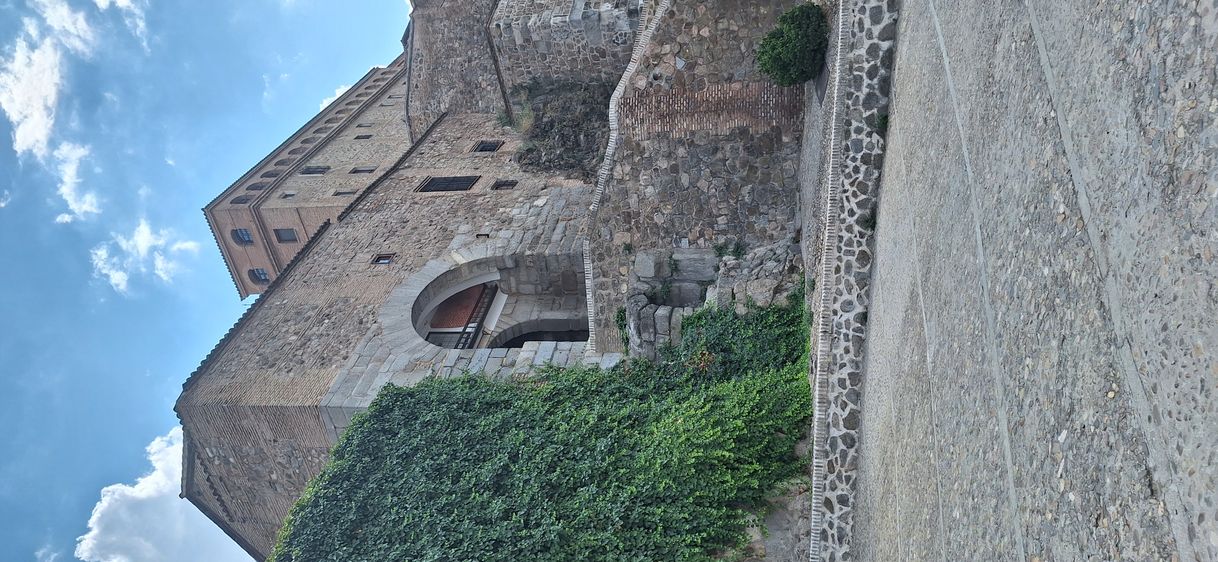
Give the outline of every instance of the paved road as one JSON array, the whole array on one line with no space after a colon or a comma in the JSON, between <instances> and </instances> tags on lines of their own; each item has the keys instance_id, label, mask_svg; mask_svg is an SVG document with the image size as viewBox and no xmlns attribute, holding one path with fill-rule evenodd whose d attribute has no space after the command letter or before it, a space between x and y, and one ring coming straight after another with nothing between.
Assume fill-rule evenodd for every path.
<instances>
[{"instance_id":1,"label":"paved road","mask_svg":"<svg viewBox=\"0 0 1218 562\"><path fill-rule=\"evenodd\" d=\"M864 390L859 495L854 544L860 560L1218 560L1218 262L1218 103L1215 74L1218 46L1218 4L1203 2L908 0L903 4L888 152L884 174Z\"/></svg>"}]
</instances>

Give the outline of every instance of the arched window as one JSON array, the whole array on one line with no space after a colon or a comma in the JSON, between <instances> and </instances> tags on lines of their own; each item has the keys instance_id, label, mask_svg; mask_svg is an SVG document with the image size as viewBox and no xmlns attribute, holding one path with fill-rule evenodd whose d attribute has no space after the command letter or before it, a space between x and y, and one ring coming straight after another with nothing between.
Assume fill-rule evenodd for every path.
<instances>
[{"instance_id":1,"label":"arched window","mask_svg":"<svg viewBox=\"0 0 1218 562\"><path fill-rule=\"evenodd\" d=\"M235 198L230 201L231 204L237 204L237 205L249 203L251 199L248 195L242 195Z\"/></svg>"},{"instance_id":2,"label":"arched window","mask_svg":"<svg viewBox=\"0 0 1218 562\"><path fill-rule=\"evenodd\" d=\"M310 138L303 139L300 143L307 145L313 144L320 140L319 137L308 137Z\"/></svg>"},{"instance_id":3,"label":"arched window","mask_svg":"<svg viewBox=\"0 0 1218 562\"><path fill-rule=\"evenodd\" d=\"M255 283L261 285L269 284L270 281L269 276L266 270L261 268L254 268L247 271L250 280Z\"/></svg>"},{"instance_id":4,"label":"arched window","mask_svg":"<svg viewBox=\"0 0 1218 562\"><path fill-rule=\"evenodd\" d=\"M275 166L286 166L290 165L295 162L296 158L285 158L279 160L274 163Z\"/></svg>"},{"instance_id":5,"label":"arched window","mask_svg":"<svg viewBox=\"0 0 1218 562\"><path fill-rule=\"evenodd\" d=\"M318 128L313 131L314 134L323 134L328 132L332 130L332 127L327 126L323 126Z\"/></svg>"},{"instance_id":6,"label":"arched window","mask_svg":"<svg viewBox=\"0 0 1218 562\"><path fill-rule=\"evenodd\" d=\"M306 147L296 147L298 148L294 148L288 152L288 154L293 155L299 155L304 153L308 150L307 149Z\"/></svg>"},{"instance_id":7,"label":"arched window","mask_svg":"<svg viewBox=\"0 0 1218 562\"><path fill-rule=\"evenodd\" d=\"M246 190L253 191L260 191L265 189L270 186L268 182L259 182L257 183L251 184L246 187Z\"/></svg>"},{"instance_id":8,"label":"arched window","mask_svg":"<svg viewBox=\"0 0 1218 562\"><path fill-rule=\"evenodd\" d=\"M240 245L253 245L253 240L252 235L248 229L233 229L230 233L232 240Z\"/></svg>"},{"instance_id":9,"label":"arched window","mask_svg":"<svg viewBox=\"0 0 1218 562\"><path fill-rule=\"evenodd\" d=\"M338 123L342 121L342 118L336 117L331 117L324 122L327 124L334 124Z\"/></svg>"},{"instance_id":10,"label":"arched window","mask_svg":"<svg viewBox=\"0 0 1218 562\"><path fill-rule=\"evenodd\" d=\"M282 174L277 170L272 170L264 173L259 177L266 178L275 178Z\"/></svg>"}]
</instances>

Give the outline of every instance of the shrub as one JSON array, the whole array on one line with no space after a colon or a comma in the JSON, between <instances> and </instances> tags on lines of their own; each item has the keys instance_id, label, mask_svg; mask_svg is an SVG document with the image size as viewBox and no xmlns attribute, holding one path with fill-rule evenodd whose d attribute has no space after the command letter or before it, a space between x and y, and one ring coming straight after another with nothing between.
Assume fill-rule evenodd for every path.
<instances>
[{"instance_id":1,"label":"shrub","mask_svg":"<svg viewBox=\"0 0 1218 562\"><path fill-rule=\"evenodd\" d=\"M757 56L757 62L761 71L781 86L791 86L805 82L815 77L823 65L828 41L829 26L823 11L818 5L808 2L791 9L779 17L778 26L763 38Z\"/></svg>"},{"instance_id":2,"label":"shrub","mask_svg":"<svg viewBox=\"0 0 1218 562\"><path fill-rule=\"evenodd\" d=\"M273 562L449 560L458 561L705 561L744 542L749 509L761 507L767 495L806 466L794 455L795 443L805 431L812 406L806 371L808 333L801 295L794 296L790 306L755 309L741 317L728 310L704 308L687 319L682 345L667 347L662 362L633 359L612 370L544 367L537 377L517 384L474 376L428 380L412 388L387 386L364 415L358 415L333 452L331 462L308 488L287 519L272 558Z\"/></svg>"}]
</instances>

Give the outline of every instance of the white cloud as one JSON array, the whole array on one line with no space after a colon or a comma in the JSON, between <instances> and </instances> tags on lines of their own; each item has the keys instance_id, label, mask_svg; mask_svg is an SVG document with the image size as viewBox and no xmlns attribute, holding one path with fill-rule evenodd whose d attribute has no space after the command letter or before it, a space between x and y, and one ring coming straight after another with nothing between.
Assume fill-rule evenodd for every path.
<instances>
[{"instance_id":1,"label":"white cloud","mask_svg":"<svg viewBox=\"0 0 1218 562\"><path fill-rule=\"evenodd\" d=\"M61 86L61 69L62 61L58 47L51 37L39 41L37 34L32 34L28 41L26 37L19 37L13 47L12 58L0 61L0 107L13 126L13 148L18 155L32 153L40 159L45 158L55 120L55 111ZM32 25L37 32L37 25L26 21L27 27Z\"/></svg>"},{"instance_id":2,"label":"white cloud","mask_svg":"<svg viewBox=\"0 0 1218 562\"><path fill-rule=\"evenodd\" d=\"M178 497L181 476L182 442L182 428L175 428L166 435L156 439L145 449L153 470L138 479L134 485L116 484L104 488L88 522L89 531L78 539L74 556L86 562L205 562L250 561L249 557L193 506Z\"/></svg>"},{"instance_id":3,"label":"white cloud","mask_svg":"<svg viewBox=\"0 0 1218 562\"><path fill-rule=\"evenodd\" d=\"M128 293L130 281L134 275L151 273L163 282L171 283L183 267L176 258L184 254L197 254L200 248L199 242L179 239L171 229L153 229L146 219L141 219L130 235L112 234L111 241L100 244L92 249L90 255L95 277L106 280L115 291L124 294Z\"/></svg>"},{"instance_id":4,"label":"white cloud","mask_svg":"<svg viewBox=\"0 0 1218 562\"><path fill-rule=\"evenodd\" d=\"M89 147L66 142L59 144L54 153L59 179L58 193L68 206L70 213L64 213L56 216L56 222L63 224L86 218L92 214L99 214L101 210L99 198L94 192L89 191L81 192L80 185L79 167L82 160L90 154Z\"/></svg>"},{"instance_id":5,"label":"white cloud","mask_svg":"<svg viewBox=\"0 0 1218 562\"><path fill-rule=\"evenodd\" d=\"M86 57L91 56L96 40L94 32L82 12L73 11L65 0L33 0L32 5L52 31L51 35L71 51Z\"/></svg>"},{"instance_id":6,"label":"white cloud","mask_svg":"<svg viewBox=\"0 0 1218 562\"><path fill-rule=\"evenodd\" d=\"M44 546L37 551L35 553L36 562L57 562L62 554L54 549L48 545L49 546Z\"/></svg>"},{"instance_id":7,"label":"white cloud","mask_svg":"<svg viewBox=\"0 0 1218 562\"><path fill-rule=\"evenodd\" d=\"M145 16L147 1L133 0L93 0L99 9L106 10L113 6L121 11L126 24L133 34L141 40L146 51L148 50L147 41L147 28Z\"/></svg>"},{"instance_id":8,"label":"white cloud","mask_svg":"<svg viewBox=\"0 0 1218 562\"><path fill-rule=\"evenodd\" d=\"M111 256L107 245L103 244L92 249L90 253L95 276L105 278L117 292L126 294L128 288L129 276L119 261Z\"/></svg>"},{"instance_id":9,"label":"white cloud","mask_svg":"<svg viewBox=\"0 0 1218 562\"><path fill-rule=\"evenodd\" d=\"M4 190L0 195L0 210L6 207L12 202L12 195L8 190Z\"/></svg>"},{"instance_id":10,"label":"white cloud","mask_svg":"<svg viewBox=\"0 0 1218 562\"><path fill-rule=\"evenodd\" d=\"M329 105L335 101L351 88L351 85L343 85L337 88L333 96L325 98L321 103L319 109L323 110Z\"/></svg>"}]
</instances>

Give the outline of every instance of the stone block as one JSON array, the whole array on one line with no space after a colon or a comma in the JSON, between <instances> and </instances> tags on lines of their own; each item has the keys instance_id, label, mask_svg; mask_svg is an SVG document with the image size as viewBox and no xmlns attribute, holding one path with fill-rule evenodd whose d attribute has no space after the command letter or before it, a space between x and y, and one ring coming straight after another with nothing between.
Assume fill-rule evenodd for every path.
<instances>
[{"instance_id":1,"label":"stone block","mask_svg":"<svg viewBox=\"0 0 1218 562\"><path fill-rule=\"evenodd\" d=\"M634 272L640 279L652 279L658 277L660 273L658 258L653 252L640 252L635 256L634 267Z\"/></svg>"},{"instance_id":2,"label":"stone block","mask_svg":"<svg viewBox=\"0 0 1218 562\"><path fill-rule=\"evenodd\" d=\"M715 256L714 251L709 249L685 248L679 248L673 251L672 258L677 267L677 271L672 274L673 279L695 281L713 281L718 275L719 258Z\"/></svg>"}]
</instances>

